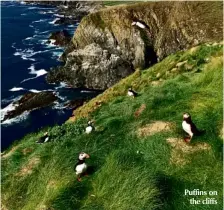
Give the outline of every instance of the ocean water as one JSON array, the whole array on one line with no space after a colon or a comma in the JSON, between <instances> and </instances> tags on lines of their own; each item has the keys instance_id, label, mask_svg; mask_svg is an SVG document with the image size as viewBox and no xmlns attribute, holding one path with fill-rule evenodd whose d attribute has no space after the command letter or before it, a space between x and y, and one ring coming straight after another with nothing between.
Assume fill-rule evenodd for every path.
<instances>
[{"instance_id":1,"label":"ocean water","mask_svg":"<svg viewBox=\"0 0 224 210\"><path fill-rule=\"evenodd\" d=\"M51 90L56 92L60 100L51 107L39 109L29 112L25 112L21 115L13 119L3 121L1 125L1 149L2 151L12 144L12 142L21 138L25 135L31 132L35 132L44 127L63 123L72 115L72 110L64 108L64 103L70 100L78 98L90 98L98 94L95 92L84 91L80 89L73 89L66 87L66 84L62 83L59 85L50 85L45 82L45 77L50 68L60 64L58 58L63 51L63 48L55 46L52 44L45 44L51 32L58 30L65 29L69 31L72 35L77 27L78 23L69 26L55 25L54 23L57 17L56 8L48 6L28 5L13 1L7 2L2 1L1 4L1 120L6 113L14 108L12 103L20 98L24 93L31 92L38 92L46 90Z\"/></svg>"}]
</instances>

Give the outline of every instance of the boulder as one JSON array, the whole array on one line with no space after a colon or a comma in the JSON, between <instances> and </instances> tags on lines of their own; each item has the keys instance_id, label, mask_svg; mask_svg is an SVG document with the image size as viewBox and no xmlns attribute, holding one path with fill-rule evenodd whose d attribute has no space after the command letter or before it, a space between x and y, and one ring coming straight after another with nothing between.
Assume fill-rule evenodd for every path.
<instances>
[{"instance_id":1,"label":"boulder","mask_svg":"<svg viewBox=\"0 0 224 210\"><path fill-rule=\"evenodd\" d=\"M69 31L63 30L60 31L52 32L49 38L48 44L49 43L53 40L54 40L53 43L54 45L65 46L69 44L71 40L71 37L69 33L67 32Z\"/></svg>"},{"instance_id":2,"label":"boulder","mask_svg":"<svg viewBox=\"0 0 224 210\"><path fill-rule=\"evenodd\" d=\"M26 111L30 111L35 109L45 107L51 105L55 100L56 102L57 98L53 92L45 91L44 92L36 93L27 93L24 95L17 101L13 103L15 109L8 112L7 113L4 117L3 121L9 119L19 116L21 114Z\"/></svg>"}]
</instances>

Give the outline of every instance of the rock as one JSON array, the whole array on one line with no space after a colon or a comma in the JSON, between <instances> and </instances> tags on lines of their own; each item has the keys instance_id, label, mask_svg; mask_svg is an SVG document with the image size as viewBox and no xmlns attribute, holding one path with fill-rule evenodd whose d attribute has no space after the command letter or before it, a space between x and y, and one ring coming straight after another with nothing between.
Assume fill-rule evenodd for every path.
<instances>
[{"instance_id":1,"label":"rock","mask_svg":"<svg viewBox=\"0 0 224 210\"><path fill-rule=\"evenodd\" d=\"M67 81L70 86L77 87L84 87L90 89L103 90L113 85L121 79L125 77L134 72L134 70L131 64L123 59L118 53L111 53L107 50L104 50L98 45L94 43L87 46L83 49L75 50L68 54L66 64L64 67L58 67L49 72L46 78L49 83L59 82L63 81Z\"/></svg>"},{"instance_id":2,"label":"rock","mask_svg":"<svg viewBox=\"0 0 224 210\"><path fill-rule=\"evenodd\" d=\"M81 99L75 99L77 100L73 100L69 102L66 104L64 105L68 108L74 109L74 110L83 105L86 101L87 100Z\"/></svg>"},{"instance_id":3,"label":"rock","mask_svg":"<svg viewBox=\"0 0 224 210\"><path fill-rule=\"evenodd\" d=\"M48 106L54 102L57 98L54 94L53 92L45 91L46 92L34 93L28 93L22 96L22 98L12 104L15 106L15 109L8 112L7 113L4 118L3 121L7 119L10 119L20 115L21 114L26 111L30 111L35 109Z\"/></svg>"},{"instance_id":4,"label":"rock","mask_svg":"<svg viewBox=\"0 0 224 210\"><path fill-rule=\"evenodd\" d=\"M52 41L50 40L56 40L52 43L55 45L64 46L68 45L71 40L71 37L69 33L67 32L69 31L63 30L60 31L52 32L49 38L49 39L48 43Z\"/></svg>"}]
</instances>

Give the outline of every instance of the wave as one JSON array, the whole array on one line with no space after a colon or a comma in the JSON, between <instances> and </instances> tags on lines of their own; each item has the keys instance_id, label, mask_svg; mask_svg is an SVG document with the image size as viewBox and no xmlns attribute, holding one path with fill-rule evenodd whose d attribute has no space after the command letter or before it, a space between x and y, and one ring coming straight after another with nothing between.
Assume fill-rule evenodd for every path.
<instances>
[{"instance_id":1,"label":"wave","mask_svg":"<svg viewBox=\"0 0 224 210\"><path fill-rule=\"evenodd\" d=\"M19 105L17 104L12 103L10 104L4 108L0 110L1 120L2 121L7 113L10 111L16 110L14 109Z\"/></svg>"},{"instance_id":2,"label":"wave","mask_svg":"<svg viewBox=\"0 0 224 210\"><path fill-rule=\"evenodd\" d=\"M64 15L56 14L53 15L57 17L64 18L65 16Z\"/></svg>"},{"instance_id":3,"label":"wave","mask_svg":"<svg viewBox=\"0 0 224 210\"><path fill-rule=\"evenodd\" d=\"M53 57L55 57L59 58L63 53L64 52L53 52Z\"/></svg>"},{"instance_id":4,"label":"wave","mask_svg":"<svg viewBox=\"0 0 224 210\"><path fill-rule=\"evenodd\" d=\"M60 85L54 89L58 90L56 89L58 89L70 87L69 86L68 84L64 82L60 82Z\"/></svg>"},{"instance_id":5,"label":"wave","mask_svg":"<svg viewBox=\"0 0 224 210\"><path fill-rule=\"evenodd\" d=\"M21 82L21 83L25 82L29 80L35 79L43 75L47 74L47 71L43 69L37 70L35 70L35 66L32 64L28 69L30 70L29 74L34 74L37 76L25 79L22 81Z\"/></svg>"},{"instance_id":6,"label":"wave","mask_svg":"<svg viewBox=\"0 0 224 210\"><path fill-rule=\"evenodd\" d=\"M84 93L91 93L96 91L86 90L82 90L79 92Z\"/></svg>"},{"instance_id":7,"label":"wave","mask_svg":"<svg viewBox=\"0 0 224 210\"><path fill-rule=\"evenodd\" d=\"M56 18L52 21L48 23L51 24L56 24L54 23L58 20L60 20L60 18Z\"/></svg>"},{"instance_id":8,"label":"wave","mask_svg":"<svg viewBox=\"0 0 224 210\"><path fill-rule=\"evenodd\" d=\"M26 50L17 49L17 52L14 53L15 56L21 56L22 59L26 60L37 61L33 58L30 58L33 56L37 54L48 52L51 50L37 51L36 52L32 49L24 49Z\"/></svg>"},{"instance_id":9,"label":"wave","mask_svg":"<svg viewBox=\"0 0 224 210\"><path fill-rule=\"evenodd\" d=\"M21 115L20 115L14 118L8 119L2 122L1 123L2 126L6 126L11 125L16 123L20 123L22 121L26 120L28 117L30 112L28 111L23 112Z\"/></svg>"},{"instance_id":10,"label":"wave","mask_svg":"<svg viewBox=\"0 0 224 210\"><path fill-rule=\"evenodd\" d=\"M29 91L34 93L38 93L42 92L42 91L34 89L30 89Z\"/></svg>"},{"instance_id":11,"label":"wave","mask_svg":"<svg viewBox=\"0 0 224 210\"><path fill-rule=\"evenodd\" d=\"M16 92L14 91L26 90L24 88L20 87L14 87L9 90L9 91Z\"/></svg>"},{"instance_id":12,"label":"wave","mask_svg":"<svg viewBox=\"0 0 224 210\"><path fill-rule=\"evenodd\" d=\"M41 19L39 20L31 22L33 23L38 23L47 21L47 19Z\"/></svg>"},{"instance_id":13,"label":"wave","mask_svg":"<svg viewBox=\"0 0 224 210\"><path fill-rule=\"evenodd\" d=\"M40 14L53 14L55 12L51 10L47 11L43 11L37 12Z\"/></svg>"}]
</instances>

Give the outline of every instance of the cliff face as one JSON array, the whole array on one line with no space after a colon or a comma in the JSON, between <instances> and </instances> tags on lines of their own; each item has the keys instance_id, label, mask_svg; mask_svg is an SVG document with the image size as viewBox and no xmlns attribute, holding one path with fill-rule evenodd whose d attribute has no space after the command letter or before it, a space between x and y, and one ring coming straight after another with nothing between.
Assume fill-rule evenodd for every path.
<instances>
[{"instance_id":1,"label":"cliff face","mask_svg":"<svg viewBox=\"0 0 224 210\"><path fill-rule=\"evenodd\" d=\"M221 41L223 36L222 11L223 6L222 2L149 2L145 3L138 3L126 6L118 6L107 8L91 14L83 18L73 37L73 46L64 54L65 66L61 68L63 72L63 77L69 78L69 83L75 87L80 86L84 86L88 88L93 88L104 89L109 87L113 84L133 71L133 68L145 68L153 64L167 56L177 51L185 49L204 42ZM85 53L77 57L77 53L72 53L73 50L77 52L81 49L90 48L93 43L103 50L99 55L97 63L101 63L99 74L95 74L96 71L92 68L96 61L91 55L91 60ZM111 81L112 74L105 74L111 70L110 65L103 66L102 58L104 62L114 63L113 68L117 75L121 75ZM61 77L55 76L60 73L55 70L48 75L48 82L60 81ZM118 64L110 59L116 56L120 59ZM107 51L107 57L103 56L103 51ZM127 62L129 66L128 70L124 73L123 72L127 67ZM76 82L72 77L81 82ZM100 81L105 80L104 85ZM96 50L92 47L92 51Z\"/></svg>"}]
</instances>

